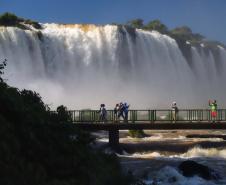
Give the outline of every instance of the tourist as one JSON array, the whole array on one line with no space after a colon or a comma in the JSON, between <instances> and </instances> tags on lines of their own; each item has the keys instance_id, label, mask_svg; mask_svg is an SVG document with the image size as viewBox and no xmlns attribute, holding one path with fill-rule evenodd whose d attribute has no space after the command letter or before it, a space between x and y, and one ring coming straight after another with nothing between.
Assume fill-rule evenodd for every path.
<instances>
[{"instance_id":1,"label":"tourist","mask_svg":"<svg viewBox=\"0 0 226 185\"><path fill-rule=\"evenodd\" d=\"M129 105L126 104L128 103L124 103L123 107L124 117L124 121L127 122L128 122L128 110L129 112L128 108L129 110Z\"/></svg>"},{"instance_id":2,"label":"tourist","mask_svg":"<svg viewBox=\"0 0 226 185\"><path fill-rule=\"evenodd\" d=\"M114 120L118 121L118 117L120 106L119 108L119 104L116 104L115 108L114 109Z\"/></svg>"},{"instance_id":3,"label":"tourist","mask_svg":"<svg viewBox=\"0 0 226 185\"><path fill-rule=\"evenodd\" d=\"M124 121L125 117L124 116L124 107L122 101L119 105L118 116L119 121L121 116L122 117Z\"/></svg>"},{"instance_id":4,"label":"tourist","mask_svg":"<svg viewBox=\"0 0 226 185\"><path fill-rule=\"evenodd\" d=\"M213 101L209 100L209 105L211 109L211 119L214 120L213 123L216 119L217 115L217 101L215 100Z\"/></svg>"},{"instance_id":5,"label":"tourist","mask_svg":"<svg viewBox=\"0 0 226 185\"><path fill-rule=\"evenodd\" d=\"M177 115L179 110L175 101L172 103L172 119L175 123L177 119Z\"/></svg>"},{"instance_id":6,"label":"tourist","mask_svg":"<svg viewBox=\"0 0 226 185\"><path fill-rule=\"evenodd\" d=\"M105 107L105 104L101 104L100 107L99 114L100 112L100 121L103 121L103 124L106 120L107 122L107 111Z\"/></svg>"}]
</instances>

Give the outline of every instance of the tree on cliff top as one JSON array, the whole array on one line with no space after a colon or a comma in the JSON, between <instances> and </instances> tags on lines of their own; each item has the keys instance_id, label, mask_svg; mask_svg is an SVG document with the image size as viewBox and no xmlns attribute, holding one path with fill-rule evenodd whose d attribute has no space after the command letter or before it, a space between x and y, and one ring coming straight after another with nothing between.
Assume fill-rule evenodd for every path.
<instances>
[{"instance_id":1,"label":"tree on cliff top","mask_svg":"<svg viewBox=\"0 0 226 185\"><path fill-rule=\"evenodd\" d=\"M205 37L200 34L194 33L192 31L189 27L185 26L181 26L183 27L178 27L170 31L171 34L174 38L174 36L179 37L185 40L192 41L202 41Z\"/></svg>"},{"instance_id":2,"label":"tree on cliff top","mask_svg":"<svg viewBox=\"0 0 226 185\"><path fill-rule=\"evenodd\" d=\"M0 17L0 26L14 26L18 27L22 29L28 29L27 27L23 25L23 23L31 25L35 28L37 29L41 29L42 28L40 24L38 22L30 20L31 19L24 19L19 17L12 13L7 12L3 14Z\"/></svg>"},{"instance_id":3,"label":"tree on cliff top","mask_svg":"<svg viewBox=\"0 0 226 185\"><path fill-rule=\"evenodd\" d=\"M155 30L163 34L169 33L168 32L168 28L163 24L162 24L160 20L155 20L151 21L147 24L144 26L144 29L148 30L152 31L150 30Z\"/></svg>"},{"instance_id":4,"label":"tree on cliff top","mask_svg":"<svg viewBox=\"0 0 226 185\"><path fill-rule=\"evenodd\" d=\"M143 20L138 18L138 19L131 20L127 22L127 25L133 27L133 28L142 29L144 25L143 22Z\"/></svg>"}]
</instances>

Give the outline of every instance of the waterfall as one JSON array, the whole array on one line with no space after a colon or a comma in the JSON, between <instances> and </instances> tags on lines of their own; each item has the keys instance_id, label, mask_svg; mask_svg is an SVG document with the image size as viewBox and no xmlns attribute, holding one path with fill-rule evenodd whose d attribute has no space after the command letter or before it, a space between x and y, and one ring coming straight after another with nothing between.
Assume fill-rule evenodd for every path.
<instances>
[{"instance_id":1,"label":"waterfall","mask_svg":"<svg viewBox=\"0 0 226 185\"><path fill-rule=\"evenodd\" d=\"M34 90L40 93L46 103L52 108L54 108L62 103L72 109L91 108L98 108L101 103L105 103L108 108L113 108L115 104L122 101L130 104L132 108L169 108L172 101L177 101L179 108L208 108L208 99L217 99L220 108L226 105L225 93L226 95L226 86L224 82L226 78L226 50L219 45L214 52L205 48L205 46L195 47L191 46L191 61L184 57L182 50L178 46L176 41L168 36L154 31L134 30L124 27L108 25L103 26L89 25L73 25L43 24L43 29L39 31L35 30L23 30L13 27L0 27L0 57L8 60L4 77L8 83L21 89L25 88Z\"/></svg>"}]
</instances>

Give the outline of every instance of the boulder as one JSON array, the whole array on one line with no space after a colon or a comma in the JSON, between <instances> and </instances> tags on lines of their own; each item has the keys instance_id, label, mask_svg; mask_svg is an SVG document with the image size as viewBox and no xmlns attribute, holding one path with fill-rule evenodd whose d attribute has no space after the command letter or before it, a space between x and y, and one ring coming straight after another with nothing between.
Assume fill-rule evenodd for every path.
<instances>
[{"instance_id":1,"label":"boulder","mask_svg":"<svg viewBox=\"0 0 226 185\"><path fill-rule=\"evenodd\" d=\"M220 178L218 173L216 172L212 169L207 166L203 165L191 160L187 160L187 161L182 162L178 167L180 171L181 171L184 176L188 177L197 176L201 177L206 180L216 180Z\"/></svg>"}]
</instances>

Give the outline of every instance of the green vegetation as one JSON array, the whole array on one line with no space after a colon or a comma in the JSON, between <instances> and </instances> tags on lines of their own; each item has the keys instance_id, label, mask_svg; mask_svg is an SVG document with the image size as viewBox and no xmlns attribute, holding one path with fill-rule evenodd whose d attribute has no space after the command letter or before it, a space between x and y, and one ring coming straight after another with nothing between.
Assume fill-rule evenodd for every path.
<instances>
[{"instance_id":1,"label":"green vegetation","mask_svg":"<svg viewBox=\"0 0 226 185\"><path fill-rule=\"evenodd\" d=\"M41 29L42 28L40 24L38 22L27 19L25 19L18 17L15 15L11 13L7 13L9 12L2 14L0 17L0 26L13 26L23 29L28 29L30 28L26 27L26 24L30 25L37 29Z\"/></svg>"},{"instance_id":2,"label":"green vegetation","mask_svg":"<svg viewBox=\"0 0 226 185\"><path fill-rule=\"evenodd\" d=\"M164 34L168 33L168 29L165 25L160 22L160 20L155 20L151 21L145 25L143 20L141 19L136 19L128 21L126 25L131 27L134 28L142 29L150 31L154 30Z\"/></svg>"},{"instance_id":3,"label":"green vegetation","mask_svg":"<svg viewBox=\"0 0 226 185\"><path fill-rule=\"evenodd\" d=\"M143 130L129 130L128 134L129 134L130 137L135 138L142 138L146 136L146 135Z\"/></svg>"},{"instance_id":4,"label":"green vegetation","mask_svg":"<svg viewBox=\"0 0 226 185\"><path fill-rule=\"evenodd\" d=\"M131 20L127 22L127 25L133 28L143 29L144 26L143 21L142 19L133 19L135 20Z\"/></svg>"},{"instance_id":5,"label":"green vegetation","mask_svg":"<svg viewBox=\"0 0 226 185\"><path fill-rule=\"evenodd\" d=\"M66 107L62 106L58 107L56 113L50 112L48 107L43 102L40 96L35 92L27 90L20 91L16 88L8 86L1 77L5 64L1 63L0 68L0 121L0 169L2 169L0 176L0 184L15 185L91 185L89 184L98 185L127 185L131 179L122 175L121 168L116 156L104 154L100 151L94 150L91 144L94 140L90 135L74 128L70 120L71 119L66 110Z\"/></svg>"},{"instance_id":6,"label":"green vegetation","mask_svg":"<svg viewBox=\"0 0 226 185\"><path fill-rule=\"evenodd\" d=\"M203 40L205 37L199 34L194 34L190 28L186 26L181 26L183 27L179 27L174 29L170 31L170 36L176 39L176 40L180 39L178 40L183 40L184 42L188 41L193 45L200 44L200 42L204 42Z\"/></svg>"},{"instance_id":7,"label":"green vegetation","mask_svg":"<svg viewBox=\"0 0 226 185\"><path fill-rule=\"evenodd\" d=\"M140 19L136 19L128 21L126 25L134 29L137 28L145 30L150 31L154 30L167 35L173 38L177 41L178 45L182 51L182 52L187 59L191 58L189 50L191 46L195 46L200 47L200 43L204 43L205 47L209 48L210 49L215 49L217 45L219 45L225 48L226 48L224 44L214 41L207 41L205 37L202 35L197 33L193 33L191 29L189 27L185 26L175 28L171 30L168 29L166 25L165 25L159 20L154 20L150 21L146 24L145 25L143 20L139 18ZM189 41L190 45L188 43Z\"/></svg>"},{"instance_id":8,"label":"green vegetation","mask_svg":"<svg viewBox=\"0 0 226 185\"><path fill-rule=\"evenodd\" d=\"M145 28L143 29L148 30L150 31L155 30L163 34L167 34L168 33L168 29L165 25L160 22L160 20L155 20L151 21L147 24L143 27Z\"/></svg>"},{"instance_id":9,"label":"green vegetation","mask_svg":"<svg viewBox=\"0 0 226 185\"><path fill-rule=\"evenodd\" d=\"M163 24L160 20L153 20L149 22L146 24L143 23L145 22L141 19L133 19L135 20L131 20L125 25L127 25L133 28L137 28L146 30L150 31L154 30L159 32L163 34L166 34L174 38L179 39L186 41L196 42L201 41L205 38L205 37L199 34L194 34L189 27L185 26L180 27L170 30L169 30L167 26Z\"/></svg>"},{"instance_id":10,"label":"green vegetation","mask_svg":"<svg viewBox=\"0 0 226 185\"><path fill-rule=\"evenodd\" d=\"M23 21L23 19L19 18L15 15L10 13L6 13L0 16L0 25L9 26L13 26L17 24L18 23Z\"/></svg>"}]
</instances>

